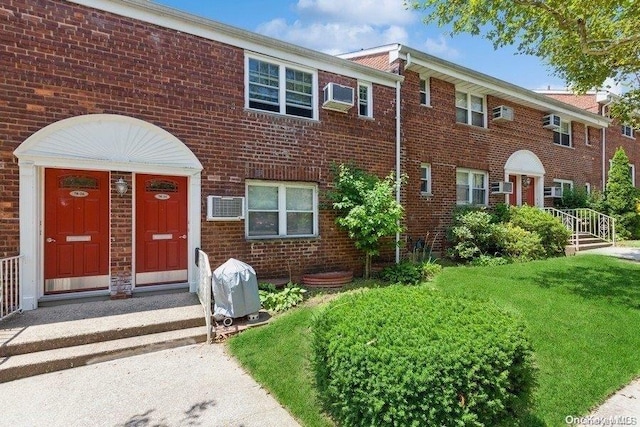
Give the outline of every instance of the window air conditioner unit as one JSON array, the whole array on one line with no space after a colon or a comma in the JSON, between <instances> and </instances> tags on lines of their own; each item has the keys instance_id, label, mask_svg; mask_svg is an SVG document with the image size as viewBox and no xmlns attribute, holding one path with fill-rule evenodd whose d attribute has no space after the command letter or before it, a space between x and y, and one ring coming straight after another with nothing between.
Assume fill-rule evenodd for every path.
<instances>
[{"instance_id":1,"label":"window air conditioner unit","mask_svg":"<svg viewBox=\"0 0 640 427\"><path fill-rule=\"evenodd\" d=\"M511 182L499 181L500 182L495 182L491 184L491 190L492 194L512 194L513 192L513 183Z\"/></svg>"},{"instance_id":2,"label":"window air conditioner unit","mask_svg":"<svg viewBox=\"0 0 640 427\"><path fill-rule=\"evenodd\" d=\"M561 187L544 187L544 197L547 198L562 198L562 194L563 192Z\"/></svg>"},{"instance_id":3,"label":"window air conditioner unit","mask_svg":"<svg viewBox=\"0 0 640 427\"><path fill-rule=\"evenodd\" d=\"M493 116L493 122L513 121L514 117L514 112L513 108L507 106L501 105L492 109Z\"/></svg>"},{"instance_id":4,"label":"window air conditioner unit","mask_svg":"<svg viewBox=\"0 0 640 427\"><path fill-rule=\"evenodd\" d=\"M348 111L354 104L354 90L352 87L344 86L334 83L328 83L324 88L324 97L323 108L343 112Z\"/></svg>"},{"instance_id":5,"label":"window air conditioner unit","mask_svg":"<svg viewBox=\"0 0 640 427\"><path fill-rule=\"evenodd\" d=\"M244 219L244 197L234 197L212 196L207 196L207 220L215 221L226 220L237 220Z\"/></svg>"},{"instance_id":6,"label":"window air conditioner unit","mask_svg":"<svg viewBox=\"0 0 640 427\"><path fill-rule=\"evenodd\" d=\"M551 114L543 117L543 128L547 129L556 130L560 129L561 117L555 114Z\"/></svg>"}]
</instances>

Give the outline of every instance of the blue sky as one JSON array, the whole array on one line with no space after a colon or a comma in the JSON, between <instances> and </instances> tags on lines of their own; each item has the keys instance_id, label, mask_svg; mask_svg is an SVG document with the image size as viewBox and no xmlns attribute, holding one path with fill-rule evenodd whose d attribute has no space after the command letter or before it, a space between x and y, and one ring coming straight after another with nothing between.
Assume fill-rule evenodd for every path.
<instances>
[{"instance_id":1,"label":"blue sky","mask_svg":"<svg viewBox=\"0 0 640 427\"><path fill-rule=\"evenodd\" d=\"M554 75L550 68L537 58L515 54L515 48L504 48L496 51L490 43L482 38L463 35L452 38L447 35L445 30L434 25L424 25L419 12L405 10L402 0L237 0L233 1L217 0L153 0L158 3L254 32L331 54L343 53L398 42L464 66L530 89L564 89L565 83Z\"/></svg>"}]
</instances>

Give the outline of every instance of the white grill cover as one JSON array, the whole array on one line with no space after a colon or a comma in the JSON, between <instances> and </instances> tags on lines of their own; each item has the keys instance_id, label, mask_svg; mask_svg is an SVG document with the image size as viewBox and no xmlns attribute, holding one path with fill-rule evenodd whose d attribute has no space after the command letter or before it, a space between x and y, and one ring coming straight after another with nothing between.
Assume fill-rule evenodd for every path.
<instances>
[{"instance_id":1,"label":"white grill cover","mask_svg":"<svg viewBox=\"0 0 640 427\"><path fill-rule=\"evenodd\" d=\"M261 306L258 289L258 284L256 274L254 270L250 265L235 259L231 258L216 269L213 273L212 282L212 286L214 301L214 317L219 321L222 317L237 318L260 311Z\"/></svg>"}]
</instances>

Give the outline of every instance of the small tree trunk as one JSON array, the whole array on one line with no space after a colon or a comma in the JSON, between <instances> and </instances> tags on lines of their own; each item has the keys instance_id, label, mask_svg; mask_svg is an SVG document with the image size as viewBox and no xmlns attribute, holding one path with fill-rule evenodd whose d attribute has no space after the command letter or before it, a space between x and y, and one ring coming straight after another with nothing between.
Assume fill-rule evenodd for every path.
<instances>
[{"instance_id":1,"label":"small tree trunk","mask_svg":"<svg viewBox=\"0 0 640 427\"><path fill-rule=\"evenodd\" d=\"M368 279L370 278L371 268L371 254L367 253L365 255L365 264L364 279Z\"/></svg>"}]
</instances>

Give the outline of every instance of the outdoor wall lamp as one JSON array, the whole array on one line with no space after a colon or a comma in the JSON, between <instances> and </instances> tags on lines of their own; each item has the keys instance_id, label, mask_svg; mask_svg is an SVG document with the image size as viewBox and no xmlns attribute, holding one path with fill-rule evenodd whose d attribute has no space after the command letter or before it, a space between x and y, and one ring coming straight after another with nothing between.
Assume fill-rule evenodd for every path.
<instances>
[{"instance_id":1,"label":"outdoor wall lamp","mask_svg":"<svg viewBox=\"0 0 640 427\"><path fill-rule=\"evenodd\" d=\"M128 185L124 180L122 177L116 181L115 186L116 191L118 195L122 196L126 193L128 189Z\"/></svg>"}]
</instances>

